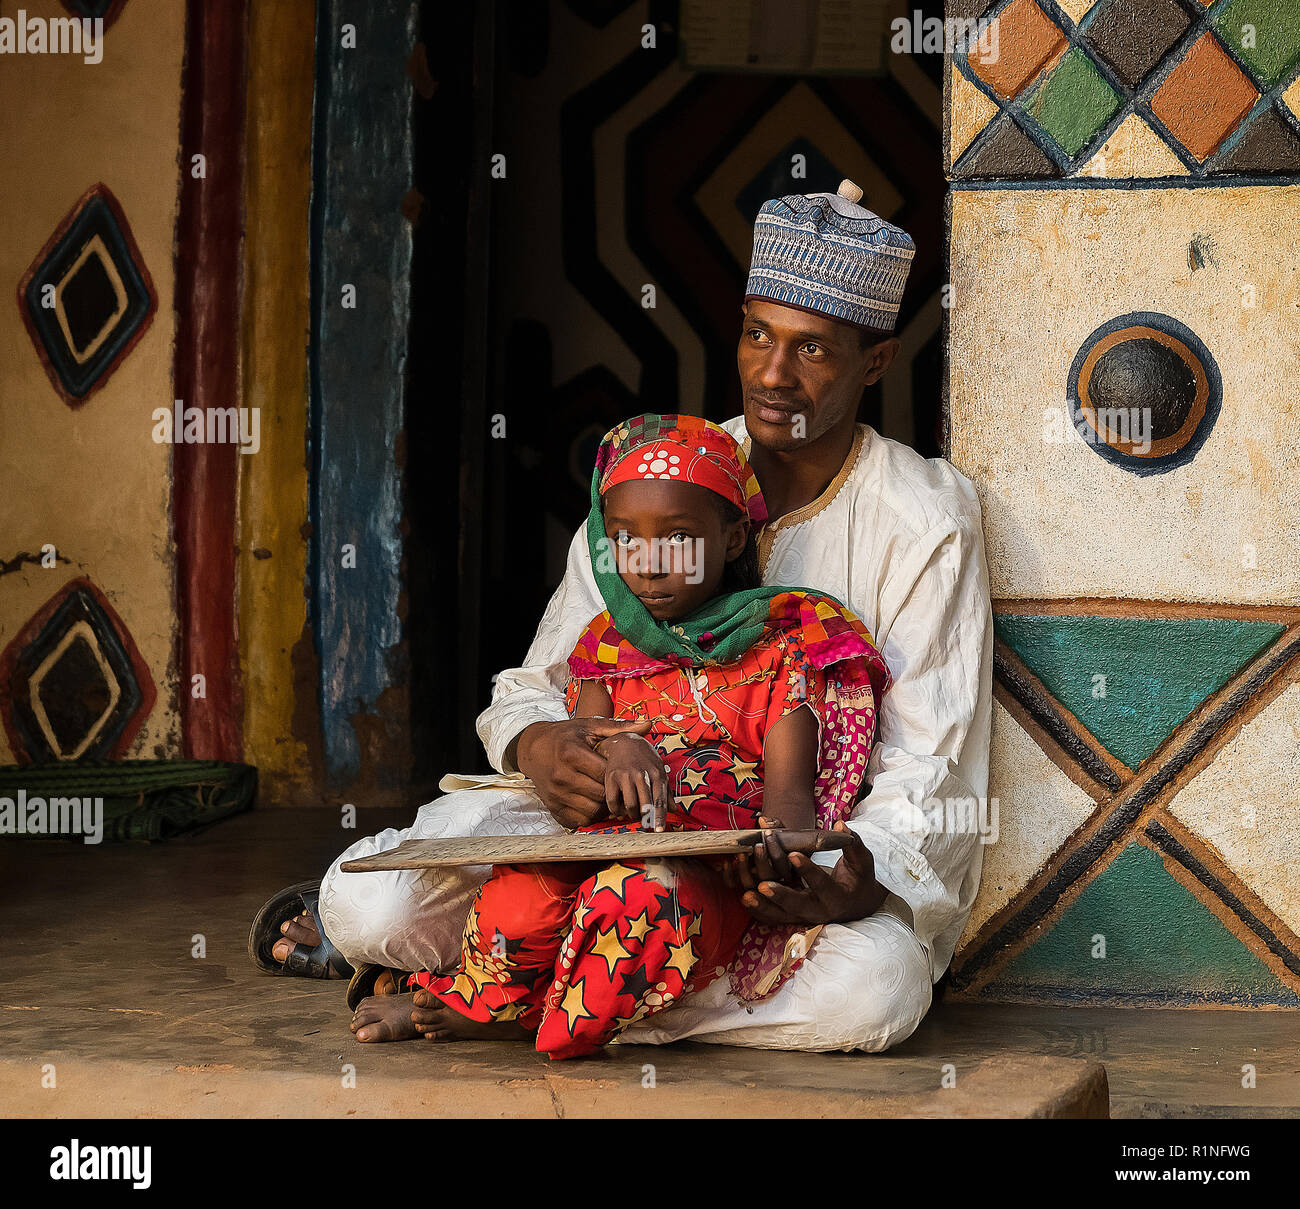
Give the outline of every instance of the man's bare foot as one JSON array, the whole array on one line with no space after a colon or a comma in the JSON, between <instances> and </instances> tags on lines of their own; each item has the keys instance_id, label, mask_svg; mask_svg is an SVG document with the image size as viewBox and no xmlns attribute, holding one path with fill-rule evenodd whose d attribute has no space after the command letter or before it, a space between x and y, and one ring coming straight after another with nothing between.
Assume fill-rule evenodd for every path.
<instances>
[{"instance_id":1,"label":"man's bare foot","mask_svg":"<svg viewBox=\"0 0 1300 1209\"><path fill-rule=\"evenodd\" d=\"M272 955L276 961L283 963L288 957L296 944L303 944L313 949L321 944L321 938L310 912L304 910L299 916L284 923L280 929L286 939L277 941L272 948Z\"/></svg>"},{"instance_id":2,"label":"man's bare foot","mask_svg":"<svg viewBox=\"0 0 1300 1209\"><path fill-rule=\"evenodd\" d=\"M412 994L391 994L368 997L362 1000L355 1011L350 1028L360 1042L398 1041L415 1039L420 1036L412 1020Z\"/></svg>"}]
</instances>

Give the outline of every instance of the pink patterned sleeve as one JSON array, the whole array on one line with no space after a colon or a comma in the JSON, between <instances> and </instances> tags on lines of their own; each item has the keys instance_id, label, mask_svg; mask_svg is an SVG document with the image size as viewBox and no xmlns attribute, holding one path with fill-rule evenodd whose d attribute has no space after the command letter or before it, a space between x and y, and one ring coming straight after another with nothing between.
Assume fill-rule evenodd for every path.
<instances>
[{"instance_id":1,"label":"pink patterned sleeve","mask_svg":"<svg viewBox=\"0 0 1300 1209\"><path fill-rule=\"evenodd\" d=\"M770 691L765 731L781 718L807 703L817 713L825 691L825 678L823 673L814 667L798 637L791 634L782 634L773 646L777 661L769 687Z\"/></svg>"}]
</instances>

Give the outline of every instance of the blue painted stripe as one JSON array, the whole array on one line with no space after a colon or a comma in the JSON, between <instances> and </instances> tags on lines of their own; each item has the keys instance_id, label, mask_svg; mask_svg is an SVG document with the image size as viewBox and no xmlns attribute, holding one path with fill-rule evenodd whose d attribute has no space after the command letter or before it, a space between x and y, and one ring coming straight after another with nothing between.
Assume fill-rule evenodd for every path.
<instances>
[{"instance_id":1,"label":"blue painted stripe","mask_svg":"<svg viewBox=\"0 0 1300 1209\"><path fill-rule=\"evenodd\" d=\"M1056 178L1036 180L1003 180L993 179L950 182L950 191L1039 189L1044 190L1083 189L1117 189L1124 190L1190 188L1226 188L1252 186L1269 186L1280 187L1300 185L1300 175L1284 176L1220 176L1212 178L1187 178L1183 177L1161 178Z\"/></svg>"},{"instance_id":2,"label":"blue painted stripe","mask_svg":"<svg viewBox=\"0 0 1300 1209\"><path fill-rule=\"evenodd\" d=\"M313 529L309 563L313 633L320 670L320 702L326 772L334 783L345 781L360 772L360 751L352 719L360 713L374 713L381 693L400 678L402 628L399 616L402 484L394 450L403 425L403 396L408 334L411 233L400 206L413 178L411 88L403 67L416 41L418 0L375 5L354 0L319 0L317 7L317 75L312 155L310 515ZM343 309L342 290L348 283L356 288L356 309ZM343 545L356 546L356 569L342 567ZM341 47L343 24L355 26L355 48Z\"/></svg>"}]
</instances>

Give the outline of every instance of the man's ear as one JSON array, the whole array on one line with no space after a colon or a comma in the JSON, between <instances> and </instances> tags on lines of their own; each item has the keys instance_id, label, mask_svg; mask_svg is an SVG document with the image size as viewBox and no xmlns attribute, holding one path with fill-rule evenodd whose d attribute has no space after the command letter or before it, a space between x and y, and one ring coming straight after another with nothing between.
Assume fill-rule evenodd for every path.
<instances>
[{"instance_id":1,"label":"man's ear","mask_svg":"<svg viewBox=\"0 0 1300 1209\"><path fill-rule=\"evenodd\" d=\"M750 523L748 519L743 519L733 522L730 526L727 534L726 557L725 562L734 561L743 552L749 537Z\"/></svg>"},{"instance_id":2,"label":"man's ear","mask_svg":"<svg viewBox=\"0 0 1300 1209\"><path fill-rule=\"evenodd\" d=\"M864 385L871 385L882 377L891 365L901 348L901 340L891 337L880 342L868 349L863 380Z\"/></svg>"}]
</instances>

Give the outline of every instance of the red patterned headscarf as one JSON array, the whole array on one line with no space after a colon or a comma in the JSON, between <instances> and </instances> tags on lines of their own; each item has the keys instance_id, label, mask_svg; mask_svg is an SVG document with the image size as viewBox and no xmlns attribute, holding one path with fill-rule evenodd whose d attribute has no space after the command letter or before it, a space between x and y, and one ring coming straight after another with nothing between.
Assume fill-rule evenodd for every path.
<instances>
[{"instance_id":1,"label":"red patterned headscarf","mask_svg":"<svg viewBox=\"0 0 1300 1209\"><path fill-rule=\"evenodd\" d=\"M599 494L603 496L615 484L636 480L655 479L689 483L709 489L748 514L755 526L765 523L768 516L759 485L740 445L720 426L692 415L641 415L623 423L608 435L598 456Z\"/></svg>"}]
</instances>

